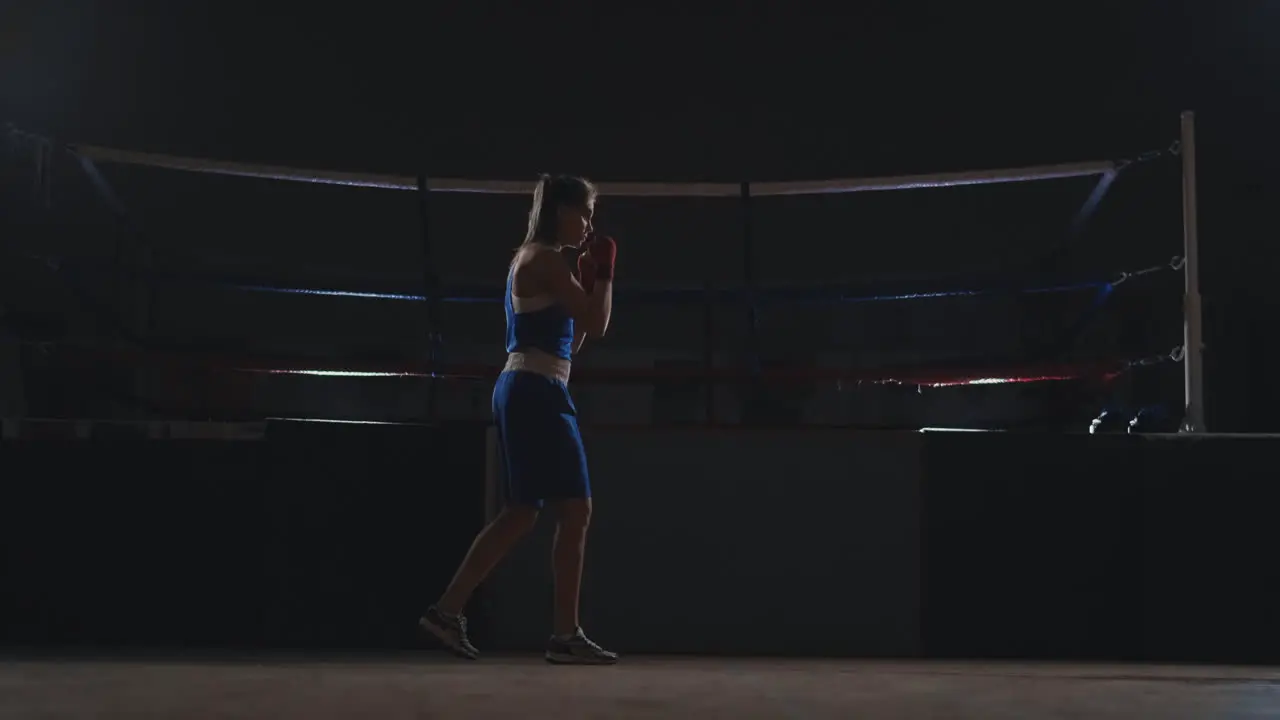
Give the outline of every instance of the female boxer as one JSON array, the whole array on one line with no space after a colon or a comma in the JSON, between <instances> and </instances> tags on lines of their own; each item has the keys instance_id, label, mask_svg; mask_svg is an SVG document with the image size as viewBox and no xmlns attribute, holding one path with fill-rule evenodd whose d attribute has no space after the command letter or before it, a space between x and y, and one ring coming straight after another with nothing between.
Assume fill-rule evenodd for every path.
<instances>
[{"instance_id":1,"label":"female boxer","mask_svg":"<svg viewBox=\"0 0 1280 720\"><path fill-rule=\"evenodd\" d=\"M567 387L571 356L588 336L603 337L610 321L616 245L610 238L591 235L596 191L585 178L543 175L534 189L527 233L508 271L505 294L507 364L495 384L493 408L506 477L507 501L504 510L478 535L444 595L422 617L419 624L460 656L476 660L478 653L468 640L463 609L473 591L522 536L532 528L544 503L553 509L557 522L553 554L554 586L553 634L544 653L548 662L572 664L613 664L618 657L588 639L579 626L579 592L587 530L592 508L588 470L574 405ZM561 250L580 249L577 279Z\"/></svg>"}]
</instances>

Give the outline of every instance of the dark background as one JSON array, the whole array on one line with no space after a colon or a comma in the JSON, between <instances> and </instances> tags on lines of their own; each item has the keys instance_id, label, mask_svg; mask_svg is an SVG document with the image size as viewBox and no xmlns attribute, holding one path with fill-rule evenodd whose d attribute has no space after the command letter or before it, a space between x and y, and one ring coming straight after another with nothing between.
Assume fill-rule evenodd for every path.
<instances>
[{"instance_id":1,"label":"dark background","mask_svg":"<svg viewBox=\"0 0 1280 720\"><path fill-rule=\"evenodd\" d=\"M787 180L926 172L1128 157L1169 146L1182 109L1198 111L1210 429L1271 429L1272 224L1275 11L1262 2L1025 4L861 3L826 13L722 13L650 4L632 11L490 4L318 6L217 3L30 3L3 4L0 118L61 141L301 167L530 181L540 171L579 172L601 180ZM1275 661L1272 535L1268 441L1160 443L1146 438L664 428L647 433L591 427L601 474L604 552L624 561L590 576L588 608L634 615L631 564L652 570L647 593L682 575L709 585L731 575L758 586L705 636L654 636L632 616L614 624L666 651L729 651L727 628L830 607L854 582L876 588L821 633L831 652L1006 657ZM271 423L262 442L5 442L4 452L5 643L408 648L414 617L443 587L482 519L483 428ZM426 257L414 194L242 180L103 166L138 233L116 224L77 168L60 158L49 210L32 201L18 157L4 196L3 304L10 333L119 343L110 315L149 341L312 356L333 365L364 359L421 360L430 326L424 304L243 293L180 281L158 286L144 316L132 285L111 274L145 256L157 270L235 275L283 284L421 290ZM1177 164L1166 160L1125 172L1085 235L1055 254L1087 181L760 201L753 216L760 284L973 282L991 277L1104 276L1163 262L1181 250ZM1066 294L1054 300L970 299L763 309L759 352L770 360L864 366L1024 361L1089 299ZM423 382L295 377L239 389L207 375L157 374L154 367L60 365L56 354L22 357L28 405L74 417L172 417L195 408L315 417L423 419ZM744 285L739 206L728 200L604 200L600 222L621 241L619 289ZM855 393L815 386L782 388L757 420L893 426L1008 422L1046 405L1079 410L1078 385ZM523 223L523 200L439 195L432 202L433 266L445 283L496 286ZM1180 341L1177 274L1124 284L1100 321L1061 354L1066 361L1163 352ZM704 338L701 309L620 302L611 334L575 366L700 363ZM698 419L681 388L574 388L586 426ZM449 360L500 363L496 305L447 305L438 321ZM486 586L472 613L486 650L536 591L520 571L546 563L529 552L510 591ZM717 307L716 361L739 365L749 352L742 306ZM442 417L485 419L490 387L484 382L442 384ZM101 262L103 277L70 279L23 255ZM206 392L190 405L146 408L100 391L123 387L151 402ZM740 651L778 651L789 636L734 632ZM876 620L915 646L888 647L861 630ZM773 604L798 576L819 602ZM1178 402L1178 367L1173 364L1155 393ZM697 463L669 450L712 447ZM722 393L726 405L749 405L754 395ZM809 497L847 499L814 510Z\"/></svg>"},{"instance_id":2,"label":"dark background","mask_svg":"<svg viewBox=\"0 0 1280 720\"><path fill-rule=\"evenodd\" d=\"M7 8L1 117L63 141L295 167L493 179L530 179L543 170L581 173L600 180L775 180L886 175L1123 158L1169 146L1184 108L1199 112L1204 290L1212 367L1210 390L1238 399L1257 392L1225 388L1247 357L1265 355L1249 316L1265 317L1272 256L1264 212L1273 161L1267 136L1276 104L1267 31L1276 14L1261 3L1143 2L1019 8L928 3L866 3L836 11L728 12L657 6L637 10L528 7L495 3L296 10L248 4L14 3ZM1160 263L1181 251L1177 160L1168 159L1125 172L1085 234L1061 248L1071 217L1093 184L1088 179L970 188L757 201L752 217L758 282L764 286L893 282L908 290L925 281L967 285L1008 277L1101 277ZM162 270L228 273L284 285L421 291L425 258L414 194L213 177L134 168L103 167ZM969 300L762 309L759 346L751 349L740 305L717 308L715 347L719 363L740 363L746 354L802 365L1018 364L1088 306L1088 296L1045 301ZM425 354L428 322L425 304L243 294L175 282L156 291L146 332L170 340L352 360L373 357L407 362ZM623 242L622 279L629 288L742 287L741 211L735 200L617 200L602 202L599 222ZM431 208L432 267L446 285L497 286L526 212L523 199L437 194ZM1171 273L1111 303L1106 319L1055 361L1162 353L1180 341L1178 277ZM24 253L114 259L120 234L77 169L63 163L54 182L55 209L11 238ZM700 361L705 334L701 307L621 306L613 333L585 362L635 366ZM498 363L496 304L446 306L437 320L448 360ZM326 385L368 414L412 390ZM10 277L10 307L54 304L37 272ZM484 415L487 387L463 389L452 413ZM118 308L132 304L104 285L97 292Z\"/></svg>"}]
</instances>

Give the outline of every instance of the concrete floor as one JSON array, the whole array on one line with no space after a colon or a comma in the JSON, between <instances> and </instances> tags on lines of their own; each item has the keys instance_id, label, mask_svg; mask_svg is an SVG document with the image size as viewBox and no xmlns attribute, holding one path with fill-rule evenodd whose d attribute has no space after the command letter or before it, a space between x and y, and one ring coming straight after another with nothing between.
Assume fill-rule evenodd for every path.
<instances>
[{"instance_id":1,"label":"concrete floor","mask_svg":"<svg viewBox=\"0 0 1280 720\"><path fill-rule=\"evenodd\" d=\"M606 718L617 720L640 718L860 718L980 718L984 720L1058 718L1193 718L1197 720L1280 717L1280 670L1183 667L852 662L838 661L632 658L614 668L552 667L535 658L488 658L480 664L428 656L394 660L248 662L244 661L52 660L0 662L0 719L114 718L184 720L219 718L323 720L329 718L521 718Z\"/></svg>"}]
</instances>

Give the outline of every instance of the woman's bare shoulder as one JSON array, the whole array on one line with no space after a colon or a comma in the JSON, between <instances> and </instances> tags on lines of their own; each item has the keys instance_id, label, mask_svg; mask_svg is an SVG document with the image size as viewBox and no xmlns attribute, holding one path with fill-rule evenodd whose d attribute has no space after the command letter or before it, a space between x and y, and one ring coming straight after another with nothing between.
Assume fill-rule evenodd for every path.
<instances>
[{"instance_id":1,"label":"woman's bare shoulder","mask_svg":"<svg viewBox=\"0 0 1280 720\"><path fill-rule=\"evenodd\" d=\"M518 249L513 260L513 266L518 270L527 267L535 267L542 266L556 258L558 254L554 248L538 245L528 245Z\"/></svg>"},{"instance_id":2,"label":"woman's bare shoulder","mask_svg":"<svg viewBox=\"0 0 1280 720\"><path fill-rule=\"evenodd\" d=\"M546 283L544 278L548 272L548 260L554 260L551 256L556 254L553 249L537 245L530 245L518 248L512 261L512 270L514 285L517 294L521 296L534 295L541 293Z\"/></svg>"}]
</instances>

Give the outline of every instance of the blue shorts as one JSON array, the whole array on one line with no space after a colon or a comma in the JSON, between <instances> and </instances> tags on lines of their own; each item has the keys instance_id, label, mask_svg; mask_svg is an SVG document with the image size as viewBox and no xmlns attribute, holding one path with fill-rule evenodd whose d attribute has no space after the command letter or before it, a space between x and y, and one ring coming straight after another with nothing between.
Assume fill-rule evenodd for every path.
<instances>
[{"instance_id":1,"label":"blue shorts","mask_svg":"<svg viewBox=\"0 0 1280 720\"><path fill-rule=\"evenodd\" d=\"M590 484L585 453L576 417L576 408L564 383L533 372L523 371L504 371L496 381L492 403L505 479L505 500L508 504L542 506L543 501L590 497Z\"/></svg>"}]
</instances>

